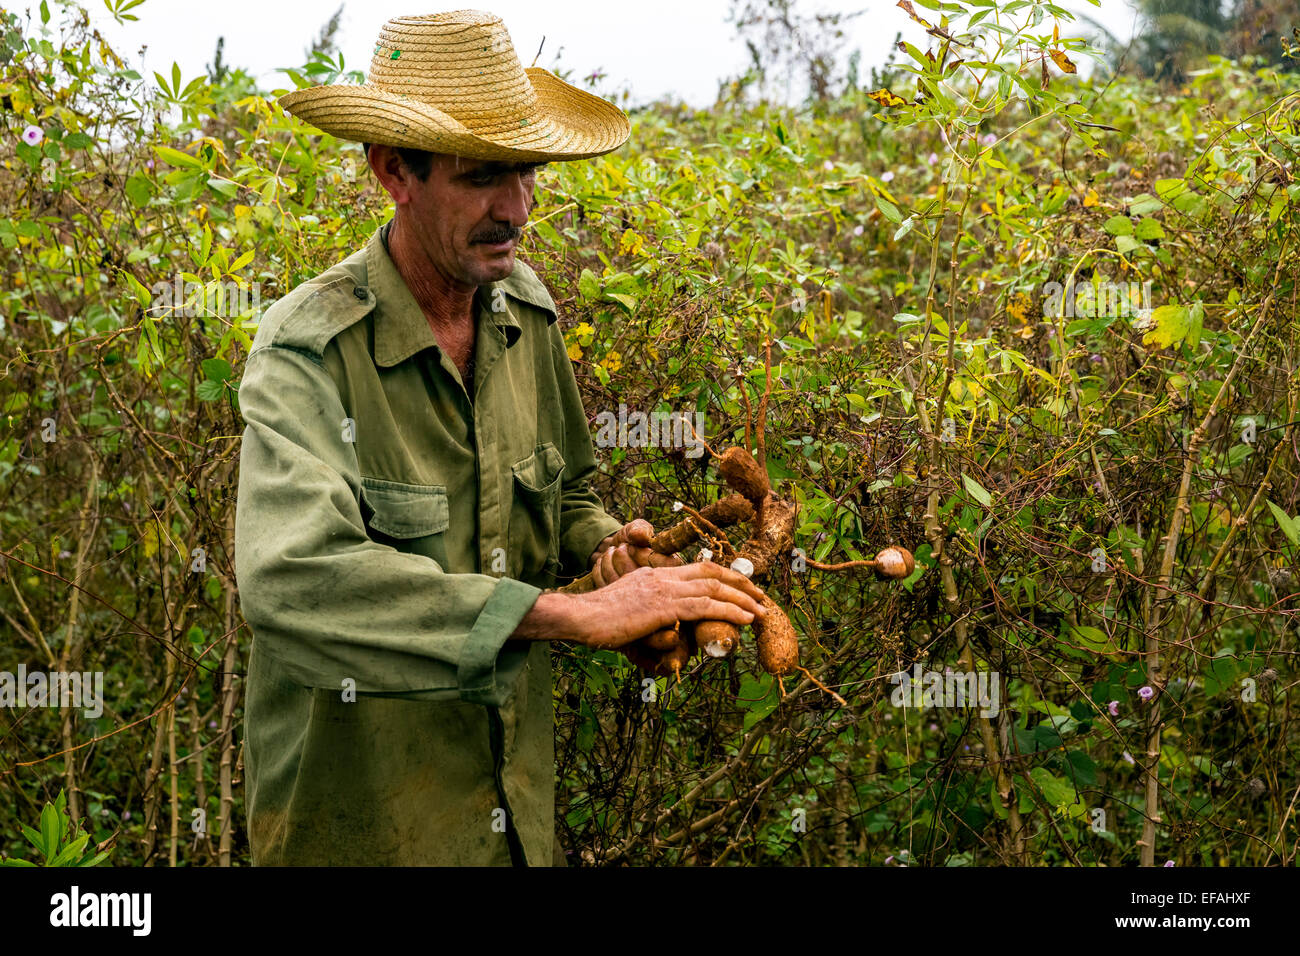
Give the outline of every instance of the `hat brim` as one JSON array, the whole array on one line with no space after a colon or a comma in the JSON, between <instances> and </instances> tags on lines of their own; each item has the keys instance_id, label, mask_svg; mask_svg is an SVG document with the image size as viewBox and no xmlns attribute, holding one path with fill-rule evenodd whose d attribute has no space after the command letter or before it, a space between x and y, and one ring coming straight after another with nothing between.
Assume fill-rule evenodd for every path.
<instances>
[{"instance_id":1,"label":"hat brim","mask_svg":"<svg viewBox=\"0 0 1300 956\"><path fill-rule=\"evenodd\" d=\"M420 100L388 92L371 85L338 84L305 88L283 95L277 100L284 110L320 130L341 139L414 148L477 159L544 162L583 159L608 153L624 145L631 131L627 115L614 104L567 83L543 68L529 67L525 71L537 96L536 112L516 128L477 134L453 117Z\"/></svg>"}]
</instances>

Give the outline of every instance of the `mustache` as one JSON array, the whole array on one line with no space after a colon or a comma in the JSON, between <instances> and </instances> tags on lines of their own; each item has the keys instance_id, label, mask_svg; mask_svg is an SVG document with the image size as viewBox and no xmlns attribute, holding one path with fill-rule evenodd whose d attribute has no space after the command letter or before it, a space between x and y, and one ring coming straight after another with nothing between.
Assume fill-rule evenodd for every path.
<instances>
[{"instance_id":1,"label":"mustache","mask_svg":"<svg viewBox=\"0 0 1300 956\"><path fill-rule=\"evenodd\" d=\"M471 244L486 243L498 243L520 239L522 235L522 229L518 227L500 226L489 230L485 230L470 239Z\"/></svg>"}]
</instances>

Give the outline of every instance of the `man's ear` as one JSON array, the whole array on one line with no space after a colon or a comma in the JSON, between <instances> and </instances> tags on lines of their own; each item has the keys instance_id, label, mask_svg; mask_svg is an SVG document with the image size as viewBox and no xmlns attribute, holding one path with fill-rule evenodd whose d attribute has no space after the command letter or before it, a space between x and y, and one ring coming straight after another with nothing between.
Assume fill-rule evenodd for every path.
<instances>
[{"instance_id":1,"label":"man's ear","mask_svg":"<svg viewBox=\"0 0 1300 956\"><path fill-rule=\"evenodd\" d=\"M395 148L384 144L370 144L367 154L367 160L376 178L397 204L402 205L410 200L410 184L413 177Z\"/></svg>"}]
</instances>

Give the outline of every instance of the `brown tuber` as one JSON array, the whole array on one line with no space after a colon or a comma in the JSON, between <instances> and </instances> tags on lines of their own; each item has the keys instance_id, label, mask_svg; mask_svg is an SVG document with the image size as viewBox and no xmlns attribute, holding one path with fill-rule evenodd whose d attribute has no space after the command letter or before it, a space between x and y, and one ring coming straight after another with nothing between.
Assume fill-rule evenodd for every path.
<instances>
[{"instance_id":1,"label":"brown tuber","mask_svg":"<svg viewBox=\"0 0 1300 956\"><path fill-rule=\"evenodd\" d=\"M799 666L799 650L796 632L784 611L764 593L762 603L767 613L765 617L756 617L752 624L754 630L759 662L764 671L779 677L789 674Z\"/></svg>"},{"instance_id":2,"label":"brown tuber","mask_svg":"<svg viewBox=\"0 0 1300 956\"><path fill-rule=\"evenodd\" d=\"M718 458L717 468L729 487L743 495L757 507L766 499L771 489L768 477L765 471L744 448L734 446L729 448Z\"/></svg>"},{"instance_id":3,"label":"brown tuber","mask_svg":"<svg viewBox=\"0 0 1300 956\"><path fill-rule=\"evenodd\" d=\"M693 650L689 634L684 623L679 630L667 629L655 633L625 648L625 652L631 661L645 672L664 677L677 676L688 662Z\"/></svg>"},{"instance_id":4,"label":"brown tuber","mask_svg":"<svg viewBox=\"0 0 1300 956\"><path fill-rule=\"evenodd\" d=\"M695 639L699 648L708 656L718 658L727 656L740 645L740 632L736 626L727 621L701 620L695 624Z\"/></svg>"},{"instance_id":5,"label":"brown tuber","mask_svg":"<svg viewBox=\"0 0 1300 956\"><path fill-rule=\"evenodd\" d=\"M909 577L914 569L914 559L912 554L906 549L896 546L890 546L879 551L874 559L875 573L880 579L903 579Z\"/></svg>"}]
</instances>

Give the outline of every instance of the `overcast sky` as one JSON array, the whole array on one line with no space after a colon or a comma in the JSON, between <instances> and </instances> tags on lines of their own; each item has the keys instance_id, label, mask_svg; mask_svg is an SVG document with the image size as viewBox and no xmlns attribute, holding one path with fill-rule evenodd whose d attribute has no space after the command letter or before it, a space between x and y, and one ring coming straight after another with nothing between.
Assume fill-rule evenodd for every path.
<instances>
[{"instance_id":1,"label":"overcast sky","mask_svg":"<svg viewBox=\"0 0 1300 956\"><path fill-rule=\"evenodd\" d=\"M713 102L719 79L743 71L748 57L728 19L729 0L653 0L637 2L610 0L474 0L421 3L416 0L351 0L345 4L339 42L349 69L366 69L380 27L388 17L468 7L492 10L506 22L521 62L530 65L544 35L547 43L538 65L555 68L554 54L561 52L560 67L574 70L573 80L599 69L609 76L596 89L602 93L628 88L632 105L672 94L699 108ZM211 62L218 35L225 37L224 61L253 71L267 88L292 88L292 81L274 70L303 63L304 52L341 0L225 0L219 3L200 3L193 0L147 0L133 11L141 20L122 26L115 23L101 0L83 0L96 24L120 54L139 65L134 53L143 43L149 46L144 58L145 76L156 70L167 76L175 60L187 82ZM850 24L851 40L845 51L861 49L864 82L870 66L884 63L896 31L918 43L907 15L889 0L799 0L798 9L829 11L867 11ZM1088 12L1123 39L1131 36L1134 17L1128 0L1103 0L1100 9L1082 0L1066 0L1065 7ZM19 0L11 8L30 5Z\"/></svg>"}]
</instances>

